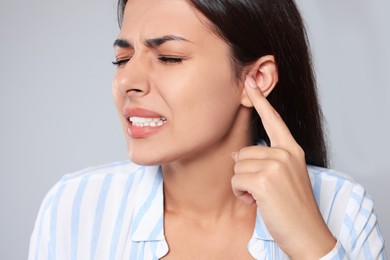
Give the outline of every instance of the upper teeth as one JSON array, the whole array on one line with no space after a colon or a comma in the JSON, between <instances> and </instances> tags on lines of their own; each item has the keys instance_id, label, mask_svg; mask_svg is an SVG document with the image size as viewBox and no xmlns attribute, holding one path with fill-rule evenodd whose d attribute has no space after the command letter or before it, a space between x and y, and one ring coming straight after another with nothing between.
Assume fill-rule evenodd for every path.
<instances>
[{"instance_id":1,"label":"upper teeth","mask_svg":"<svg viewBox=\"0 0 390 260\"><path fill-rule=\"evenodd\" d=\"M150 126L153 127L162 126L166 121L166 119L162 117L160 118L147 118L141 117L133 116L129 118L129 121L134 125L140 127Z\"/></svg>"}]
</instances>

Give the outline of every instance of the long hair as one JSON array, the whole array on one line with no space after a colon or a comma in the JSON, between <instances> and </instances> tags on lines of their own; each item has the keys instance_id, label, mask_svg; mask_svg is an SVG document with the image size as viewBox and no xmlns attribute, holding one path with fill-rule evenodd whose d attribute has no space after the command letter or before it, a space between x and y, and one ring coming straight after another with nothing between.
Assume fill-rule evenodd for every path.
<instances>
[{"instance_id":1,"label":"long hair","mask_svg":"<svg viewBox=\"0 0 390 260\"><path fill-rule=\"evenodd\" d=\"M231 50L231 57L235 74L237 78L242 68L254 62L259 58L266 55L273 55L276 61L279 81L268 97L269 101L279 113L297 142L305 152L306 163L323 167L327 167L328 162L326 145L322 125L322 114L317 95L316 84L312 66L310 51L306 33L302 18L294 0L187 0L190 4L206 17L212 23L212 30L219 36L227 42ZM253 142L263 140L270 146L270 141L258 115L254 109L252 116L252 124ZM127 0L118 0L118 20L120 26L122 22L124 10Z\"/></svg>"}]
</instances>

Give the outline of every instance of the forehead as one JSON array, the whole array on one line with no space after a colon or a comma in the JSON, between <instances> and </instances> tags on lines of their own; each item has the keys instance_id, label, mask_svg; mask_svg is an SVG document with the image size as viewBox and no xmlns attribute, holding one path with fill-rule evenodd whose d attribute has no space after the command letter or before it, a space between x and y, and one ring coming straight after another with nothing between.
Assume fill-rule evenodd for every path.
<instances>
[{"instance_id":1,"label":"forehead","mask_svg":"<svg viewBox=\"0 0 390 260\"><path fill-rule=\"evenodd\" d=\"M185 0L129 0L126 5L120 34L119 38L128 39L130 40L134 38L142 40L143 39L156 37L164 35L179 35L194 42L208 40L212 38L219 38L209 29L211 28L207 25L208 20Z\"/></svg>"}]
</instances>

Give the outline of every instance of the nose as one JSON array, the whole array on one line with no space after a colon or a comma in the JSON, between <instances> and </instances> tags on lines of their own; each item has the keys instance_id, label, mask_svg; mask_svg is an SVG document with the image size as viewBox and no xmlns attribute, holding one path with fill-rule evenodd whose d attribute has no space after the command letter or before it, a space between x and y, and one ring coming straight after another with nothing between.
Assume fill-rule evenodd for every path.
<instances>
[{"instance_id":1,"label":"nose","mask_svg":"<svg viewBox=\"0 0 390 260\"><path fill-rule=\"evenodd\" d=\"M127 62L123 68L118 68L114 79L115 85L118 89L121 94L125 96L132 97L141 97L148 94L150 90L150 86L148 78L148 70L147 66L146 61L144 61L139 57L133 56L132 59Z\"/></svg>"}]
</instances>

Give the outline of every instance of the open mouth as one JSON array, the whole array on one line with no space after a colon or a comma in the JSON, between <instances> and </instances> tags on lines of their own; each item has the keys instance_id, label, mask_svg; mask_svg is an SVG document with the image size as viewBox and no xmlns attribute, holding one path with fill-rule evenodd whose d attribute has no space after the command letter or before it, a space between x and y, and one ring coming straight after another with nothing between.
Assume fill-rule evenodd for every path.
<instances>
[{"instance_id":1,"label":"open mouth","mask_svg":"<svg viewBox=\"0 0 390 260\"><path fill-rule=\"evenodd\" d=\"M157 127L161 126L165 124L167 120L163 117L152 117L154 118L149 117L145 117L131 116L128 120L133 126L140 127Z\"/></svg>"}]
</instances>

